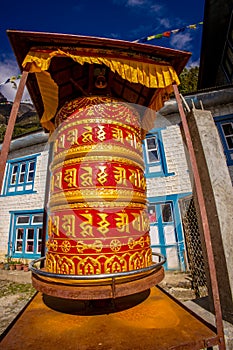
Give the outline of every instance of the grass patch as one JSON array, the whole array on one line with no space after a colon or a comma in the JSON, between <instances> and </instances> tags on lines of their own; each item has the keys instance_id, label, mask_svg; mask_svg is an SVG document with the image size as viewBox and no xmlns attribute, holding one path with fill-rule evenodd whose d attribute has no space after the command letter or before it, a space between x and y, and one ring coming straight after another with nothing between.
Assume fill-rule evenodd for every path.
<instances>
[{"instance_id":1,"label":"grass patch","mask_svg":"<svg viewBox=\"0 0 233 350\"><path fill-rule=\"evenodd\" d=\"M5 280L3 284L1 280L0 286L1 284L0 294L0 298L5 296L19 294L23 294L28 297L30 297L34 295L35 291L34 287L29 283L28 284L24 284L13 282L6 282Z\"/></svg>"}]
</instances>

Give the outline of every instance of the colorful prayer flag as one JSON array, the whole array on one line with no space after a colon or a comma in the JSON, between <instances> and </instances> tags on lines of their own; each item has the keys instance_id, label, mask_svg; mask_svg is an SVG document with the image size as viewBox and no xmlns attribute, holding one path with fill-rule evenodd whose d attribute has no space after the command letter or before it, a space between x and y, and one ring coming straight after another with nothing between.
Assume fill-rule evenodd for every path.
<instances>
[{"instance_id":1,"label":"colorful prayer flag","mask_svg":"<svg viewBox=\"0 0 233 350\"><path fill-rule=\"evenodd\" d=\"M165 37L170 37L171 33L171 31L166 31L168 32L164 32L163 35Z\"/></svg>"},{"instance_id":2,"label":"colorful prayer flag","mask_svg":"<svg viewBox=\"0 0 233 350\"><path fill-rule=\"evenodd\" d=\"M186 27L185 27L178 29L177 33L181 33L185 31Z\"/></svg>"},{"instance_id":3,"label":"colorful prayer flag","mask_svg":"<svg viewBox=\"0 0 233 350\"><path fill-rule=\"evenodd\" d=\"M197 29L197 26L203 24L203 22L199 22L196 24L191 24L185 27L179 28L180 29L175 29L168 31L167 31L163 33L151 35L134 41L135 42L144 42L149 41L155 39L159 39L163 37L170 37L172 33L173 34L181 33L183 32L187 29Z\"/></svg>"},{"instance_id":4,"label":"colorful prayer flag","mask_svg":"<svg viewBox=\"0 0 233 350\"><path fill-rule=\"evenodd\" d=\"M191 25L190 25L186 28L195 29L197 28L197 25L195 24Z\"/></svg>"}]
</instances>

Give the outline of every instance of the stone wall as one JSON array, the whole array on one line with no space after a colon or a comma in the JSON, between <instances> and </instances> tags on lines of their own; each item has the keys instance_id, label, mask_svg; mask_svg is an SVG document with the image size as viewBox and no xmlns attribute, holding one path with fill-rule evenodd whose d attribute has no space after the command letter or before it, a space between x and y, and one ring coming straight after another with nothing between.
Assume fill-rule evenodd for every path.
<instances>
[{"instance_id":1,"label":"stone wall","mask_svg":"<svg viewBox=\"0 0 233 350\"><path fill-rule=\"evenodd\" d=\"M233 302L233 272L232 268L233 262L233 234L232 230L233 224L233 200L233 190L229 174L222 147L217 130L214 123L213 117L209 111L199 110L194 109L187 117L188 122L196 158L207 214L209 228L210 232L218 283L223 314L224 319L233 323L233 316L232 312ZM200 225L203 223L200 220ZM211 266L208 267L211 271Z\"/></svg>"}]
</instances>

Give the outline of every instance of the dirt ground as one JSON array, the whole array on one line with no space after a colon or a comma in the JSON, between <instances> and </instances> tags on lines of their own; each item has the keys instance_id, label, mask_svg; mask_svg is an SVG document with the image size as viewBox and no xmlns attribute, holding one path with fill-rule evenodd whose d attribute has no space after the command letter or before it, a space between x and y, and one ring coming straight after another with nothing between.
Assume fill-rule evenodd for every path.
<instances>
[{"instance_id":1,"label":"dirt ground","mask_svg":"<svg viewBox=\"0 0 233 350\"><path fill-rule=\"evenodd\" d=\"M161 287L170 294L177 299L182 302L195 299L195 295L194 290L191 289L191 280L189 275L185 273L180 272L166 271L165 273L165 277L161 283L158 285Z\"/></svg>"},{"instance_id":2,"label":"dirt ground","mask_svg":"<svg viewBox=\"0 0 233 350\"><path fill-rule=\"evenodd\" d=\"M14 319L27 303L31 298L34 295L35 291L31 284L25 284L17 283L5 280L0 280L0 335Z\"/></svg>"},{"instance_id":3,"label":"dirt ground","mask_svg":"<svg viewBox=\"0 0 233 350\"><path fill-rule=\"evenodd\" d=\"M0 279L0 334L2 334L5 330L34 295L36 291L32 286L31 283L19 283L4 279ZM194 293L191 289L191 283L186 274L180 273L167 272L165 275L165 279L159 284L163 289L172 295L176 298L181 301L185 301L194 299L195 297Z\"/></svg>"}]
</instances>

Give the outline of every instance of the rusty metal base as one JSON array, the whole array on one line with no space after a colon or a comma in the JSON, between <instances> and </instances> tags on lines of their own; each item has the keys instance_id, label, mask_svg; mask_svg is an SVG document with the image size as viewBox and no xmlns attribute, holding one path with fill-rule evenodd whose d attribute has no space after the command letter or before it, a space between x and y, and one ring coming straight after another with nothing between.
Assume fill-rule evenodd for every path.
<instances>
[{"instance_id":1,"label":"rusty metal base","mask_svg":"<svg viewBox=\"0 0 233 350\"><path fill-rule=\"evenodd\" d=\"M164 277L164 269L162 266L157 269L149 273L141 274L138 276L130 276L119 279L109 278L87 281L79 281L68 279L62 281L58 279L35 274L32 270L32 283L35 289L49 296L74 300L95 300L115 298L142 292L160 283Z\"/></svg>"},{"instance_id":2,"label":"rusty metal base","mask_svg":"<svg viewBox=\"0 0 233 350\"><path fill-rule=\"evenodd\" d=\"M108 350L143 350L169 350L194 350L206 348L220 344L220 338L213 329L195 316L156 286L149 291L133 295L134 301L132 306L132 296L114 299L111 311L103 306L100 314L101 305L92 304L92 314L86 307L84 301L78 301L79 307L72 313L57 312L60 306L52 308L46 305L42 294L38 293L24 311L4 335L0 345L0 350L62 350L66 349L73 350L89 350L93 349ZM56 303L64 303L58 297Z\"/></svg>"}]
</instances>

